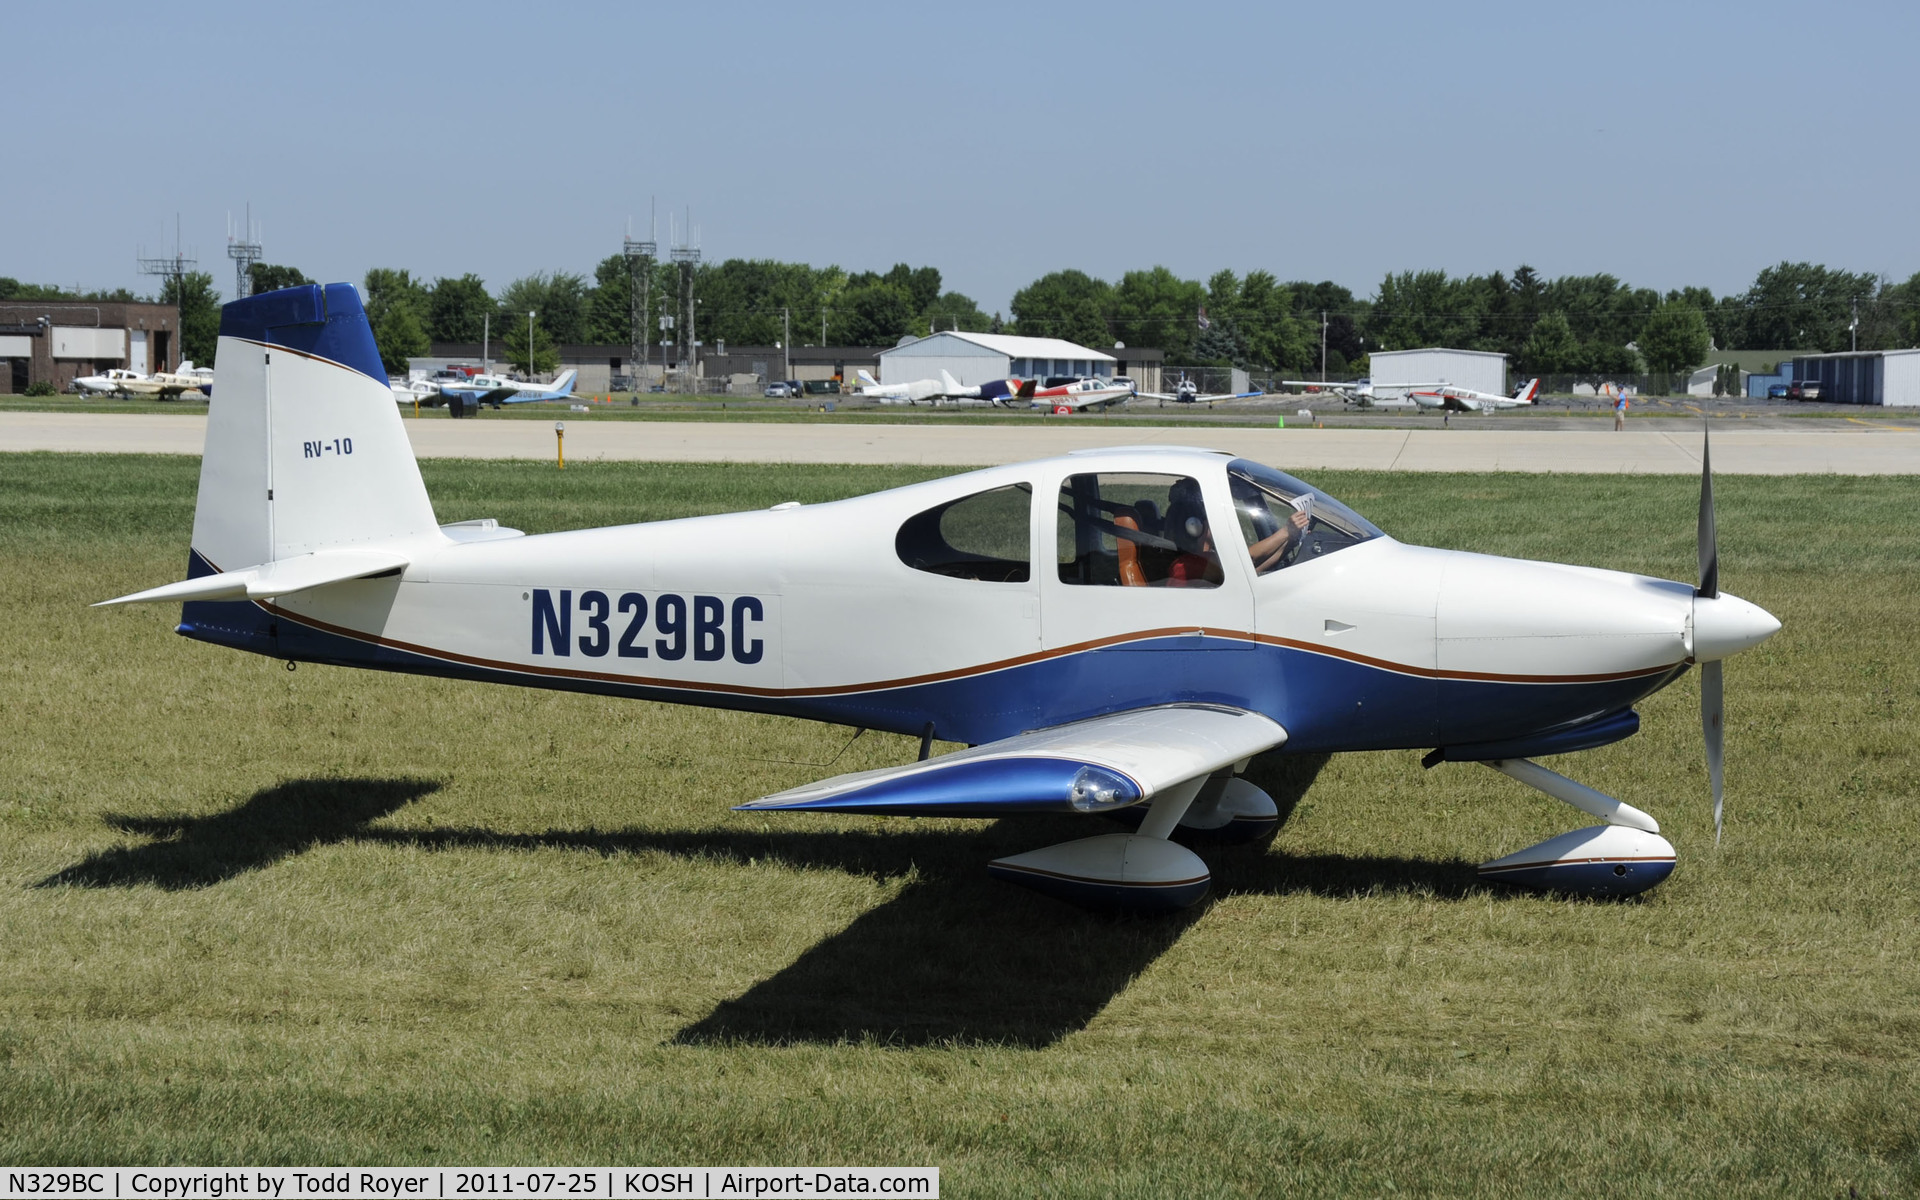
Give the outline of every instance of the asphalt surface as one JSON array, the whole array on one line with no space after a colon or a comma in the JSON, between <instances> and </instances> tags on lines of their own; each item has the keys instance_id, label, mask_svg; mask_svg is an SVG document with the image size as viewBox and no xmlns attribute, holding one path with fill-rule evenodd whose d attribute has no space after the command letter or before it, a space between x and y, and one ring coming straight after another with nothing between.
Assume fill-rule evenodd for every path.
<instances>
[{"instance_id":1,"label":"asphalt surface","mask_svg":"<svg viewBox=\"0 0 1920 1200\"><path fill-rule=\"evenodd\" d=\"M1180 427L1103 424L1095 417L1027 425L762 423L622 421L570 413L564 439L568 460L791 462L880 464L989 465L1045 457L1088 447L1167 444L1204 446L1295 469L1691 474L1698 471L1703 421L1645 420L1620 433L1586 418L1572 429L1529 429L1502 418L1457 417L1444 428L1305 428L1297 421L1286 429L1202 424ZM1789 421L1775 428L1724 417L1711 422L1715 471L1736 474L1920 474L1920 421ZM0 411L0 451L199 454L205 438L205 416ZM556 434L548 421L405 419L404 424L420 457L552 459Z\"/></svg>"}]
</instances>

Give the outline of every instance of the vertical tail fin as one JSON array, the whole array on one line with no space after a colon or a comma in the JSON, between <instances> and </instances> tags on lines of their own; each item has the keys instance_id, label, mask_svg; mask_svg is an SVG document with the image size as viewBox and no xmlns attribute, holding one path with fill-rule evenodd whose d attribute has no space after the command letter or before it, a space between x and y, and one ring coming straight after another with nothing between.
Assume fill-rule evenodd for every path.
<instances>
[{"instance_id":1,"label":"vertical tail fin","mask_svg":"<svg viewBox=\"0 0 1920 1200\"><path fill-rule=\"evenodd\" d=\"M1530 380L1517 395L1521 403L1530 405L1536 403L1540 380L1536 377Z\"/></svg>"},{"instance_id":2,"label":"vertical tail fin","mask_svg":"<svg viewBox=\"0 0 1920 1200\"><path fill-rule=\"evenodd\" d=\"M218 346L216 387L210 406L192 543L197 556L220 572L242 569L323 549L357 547L437 532L437 523L358 295L351 283L291 288L240 299L223 306Z\"/></svg>"},{"instance_id":3,"label":"vertical tail fin","mask_svg":"<svg viewBox=\"0 0 1920 1200\"><path fill-rule=\"evenodd\" d=\"M876 387L880 385L867 370L863 369L856 370L856 377L863 386L872 387Z\"/></svg>"}]
</instances>

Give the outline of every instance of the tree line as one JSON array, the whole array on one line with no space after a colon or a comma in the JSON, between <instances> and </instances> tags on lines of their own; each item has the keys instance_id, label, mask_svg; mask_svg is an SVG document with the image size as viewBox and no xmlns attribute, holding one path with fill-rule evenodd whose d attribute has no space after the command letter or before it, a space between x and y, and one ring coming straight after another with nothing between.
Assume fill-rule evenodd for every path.
<instances>
[{"instance_id":1,"label":"tree line","mask_svg":"<svg viewBox=\"0 0 1920 1200\"><path fill-rule=\"evenodd\" d=\"M883 273L766 260L732 259L695 266L696 338L706 344L891 345L904 336L949 329L1059 337L1098 349L1118 343L1162 349L1170 365L1229 366L1305 379L1325 365L1330 377L1365 371L1371 352L1433 346L1504 352L1519 373L1592 375L1685 371L1705 362L1711 349L1815 352L1920 346L1920 273L1904 282L1807 263L1783 262L1761 270L1747 289L1724 297L1698 286L1667 291L1633 287L1608 274L1544 278L1527 265L1482 276L1416 270L1386 275L1368 300L1333 282L1281 281L1269 271L1218 271L1204 281L1182 278L1164 267L1126 272L1113 284L1074 269L1052 272L1018 290L1009 315L986 314L968 295L945 289L939 269L900 263ZM479 343L488 331L502 358L523 370L550 370L562 344L628 345L631 338L632 273L625 258L614 254L587 275L559 270L514 279L495 293L475 273L426 280L397 267L369 269L361 287L383 363L397 375L435 343ZM220 298L208 273L167 280L158 300L180 306L182 354L199 362L213 361ZM86 295L0 277L0 299L136 300L126 289ZM678 313L679 268L655 264L650 307L654 317ZM261 263L251 267L254 292L312 282L295 267ZM678 331L654 328L648 341L672 340Z\"/></svg>"}]
</instances>

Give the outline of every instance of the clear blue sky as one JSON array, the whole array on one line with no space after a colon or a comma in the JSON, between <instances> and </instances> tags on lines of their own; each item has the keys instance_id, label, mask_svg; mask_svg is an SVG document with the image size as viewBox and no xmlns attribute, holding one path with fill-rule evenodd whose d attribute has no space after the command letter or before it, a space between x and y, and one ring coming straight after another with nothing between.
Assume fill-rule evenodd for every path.
<instances>
[{"instance_id":1,"label":"clear blue sky","mask_svg":"<svg viewBox=\"0 0 1920 1200\"><path fill-rule=\"evenodd\" d=\"M1920 269L1915 217L1920 171L1912 88L1920 6L1907 3L1312 4L415 4L13 4L7 9L9 146L0 273L38 282L150 290L132 260L170 245L175 219L224 294L232 289L225 220L252 202L270 261L357 283L369 266L407 267L427 277L475 270L494 287L535 270L590 271L658 196L662 214L691 209L707 257L774 257L860 269L928 263L991 312L1039 274L1072 266L1106 277L1157 263L1194 278L1224 267L1344 283L1365 297L1388 270L1611 272L1637 285L1738 290L1770 262L1805 259L1903 278Z\"/></svg>"}]
</instances>

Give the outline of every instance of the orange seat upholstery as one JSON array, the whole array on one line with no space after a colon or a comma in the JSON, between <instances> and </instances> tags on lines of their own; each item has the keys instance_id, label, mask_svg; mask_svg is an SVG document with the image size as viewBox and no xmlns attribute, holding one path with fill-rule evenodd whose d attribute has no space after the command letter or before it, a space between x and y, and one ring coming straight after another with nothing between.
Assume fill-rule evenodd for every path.
<instances>
[{"instance_id":1,"label":"orange seat upholstery","mask_svg":"<svg viewBox=\"0 0 1920 1200\"><path fill-rule=\"evenodd\" d=\"M1147 585L1145 574L1139 562L1139 544L1124 537L1116 537L1116 543L1119 578L1123 586L1142 587ZM1139 526L1134 516L1122 514L1114 517L1114 524L1119 528L1138 532Z\"/></svg>"}]
</instances>

